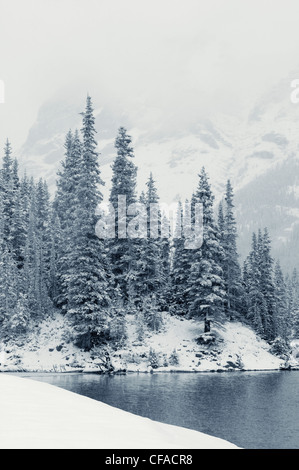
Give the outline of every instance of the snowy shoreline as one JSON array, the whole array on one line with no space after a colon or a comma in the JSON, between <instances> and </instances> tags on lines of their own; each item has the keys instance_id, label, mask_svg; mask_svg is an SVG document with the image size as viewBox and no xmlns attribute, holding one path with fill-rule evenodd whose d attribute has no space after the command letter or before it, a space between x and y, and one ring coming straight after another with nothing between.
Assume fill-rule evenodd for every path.
<instances>
[{"instance_id":1,"label":"snowy shoreline","mask_svg":"<svg viewBox=\"0 0 299 470\"><path fill-rule=\"evenodd\" d=\"M299 366L289 366L289 367L254 369L239 369L235 368L227 369L217 369L195 370L176 369L166 370L155 370L151 371L145 370L132 370L108 372L109 371L89 370L80 369L70 370L47 370L39 369L41 370L25 369L12 369L0 370L0 374L52 374L73 375L77 374L88 375L133 375L146 374L150 375L159 374L189 374L226 373L268 372L272 372L295 371L299 370Z\"/></svg>"},{"instance_id":2,"label":"snowy shoreline","mask_svg":"<svg viewBox=\"0 0 299 470\"><path fill-rule=\"evenodd\" d=\"M143 342L139 340L136 333L135 315L128 315L126 319L127 325L127 338L124 344L117 347L94 350L89 352L83 351L71 344L66 342L64 338L64 320L62 316L58 316L54 321L45 322L40 329L38 334L34 334L23 343L9 343L0 345L0 372L21 373L91 373L95 374L168 373L194 373L207 372L212 373L265 371L298 370L299 366L298 359L299 344L294 342L292 355L288 361L272 354L270 345L256 335L252 329L239 322L228 322L222 326L213 325L213 333L216 338L214 343L208 344L199 344L197 339L203 335L202 325L199 321L183 319L165 314L163 320L163 328L158 332L146 331ZM176 364L172 363L174 350L176 355ZM109 365L105 362L109 356Z\"/></svg>"},{"instance_id":3,"label":"snowy shoreline","mask_svg":"<svg viewBox=\"0 0 299 470\"><path fill-rule=\"evenodd\" d=\"M177 426L165 424L124 411L106 404L48 384L0 373L0 449L7 449L177 449L239 449L236 445L222 439L193 430Z\"/></svg>"}]
</instances>

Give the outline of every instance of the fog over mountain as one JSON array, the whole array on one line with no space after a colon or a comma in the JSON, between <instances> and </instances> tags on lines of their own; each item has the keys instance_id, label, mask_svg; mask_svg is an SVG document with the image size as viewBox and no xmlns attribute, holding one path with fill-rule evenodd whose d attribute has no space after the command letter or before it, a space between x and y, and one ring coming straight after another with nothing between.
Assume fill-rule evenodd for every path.
<instances>
[{"instance_id":1,"label":"fog over mountain","mask_svg":"<svg viewBox=\"0 0 299 470\"><path fill-rule=\"evenodd\" d=\"M197 184L197 176L202 166L206 167L217 202L221 199L227 178L231 179L235 192L236 215L239 228L239 247L242 260L248 254L252 231L267 226L272 237L274 256L279 258L283 267L288 270L299 264L299 255L296 250L299 234L299 172L298 146L299 126L299 106L290 101L292 79L299 75L299 71L292 73L261 97L247 112L246 118L220 113L196 120L181 128L168 126L158 119L159 110L136 108L134 120L121 106L109 105L97 89L92 97L95 109L98 144L102 174L107 184L103 191L106 197L110 188L111 164L115 156L114 141L119 126L125 126L133 138L135 153L135 163L139 166L138 181L140 192L150 172L154 174L162 201L168 203L189 197ZM62 160L65 135L69 129L80 128L81 112L84 105L85 96L69 96L64 101L59 93L56 98L44 103L40 108L36 122L32 126L19 154L21 164L29 174L40 175L48 180L51 190L55 189L56 173ZM147 114L157 112L156 126L148 126Z\"/></svg>"}]
</instances>

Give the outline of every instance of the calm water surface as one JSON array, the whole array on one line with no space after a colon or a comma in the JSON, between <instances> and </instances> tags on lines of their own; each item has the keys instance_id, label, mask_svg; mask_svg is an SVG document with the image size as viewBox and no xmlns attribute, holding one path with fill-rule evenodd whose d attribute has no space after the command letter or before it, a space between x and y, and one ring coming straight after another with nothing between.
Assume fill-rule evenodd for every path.
<instances>
[{"instance_id":1,"label":"calm water surface","mask_svg":"<svg viewBox=\"0 0 299 470\"><path fill-rule=\"evenodd\" d=\"M271 372L197 373L132 374L111 376L84 374L17 374L33 379L46 382L142 416L163 422L193 429L228 440L243 448L266 448L270 449L299 448L299 371Z\"/></svg>"}]
</instances>

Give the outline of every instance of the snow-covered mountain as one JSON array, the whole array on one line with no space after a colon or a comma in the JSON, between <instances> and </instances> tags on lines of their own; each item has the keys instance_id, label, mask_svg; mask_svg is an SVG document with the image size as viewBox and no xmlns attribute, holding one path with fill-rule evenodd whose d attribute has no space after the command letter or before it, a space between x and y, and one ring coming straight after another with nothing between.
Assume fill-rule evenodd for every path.
<instances>
[{"instance_id":1,"label":"snow-covered mountain","mask_svg":"<svg viewBox=\"0 0 299 470\"><path fill-rule=\"evenodd\" d=\"M208 172L217 201L223 196L226 180L230 179L235 190L236 211L240 234L239 247L242 258L248 253L252 231L267 226L273 240L273 255L280 258L282 266L289 270L299 264L298 242L299 236L299 160L298 156L299 118L299 106L291 102L291 82L297 73L293 73L268 92L248 111L246 118L220 114L193 122L181 127L166 125L158 111L140 107L134 118L122 110L107 106L100 107L102 100L100 94L92 96L95 109L99 148L101 155L102 176L106 183L105 195L110 186L111 164L115 155L114 140L120 126L126 127L132 136L135 150L135 162L139 168L139 189L142 189L151 170L154 174L162 201L168 203L181 198L188 198L197 184L197 175L204 164ZM37 120L30 130L26 141L19 153L21 163L28 173L44 177L48 180L50 187L54 189L56 172L63 157L63 146L65 135L69 129L81 128L81 112L84 108L84 99L73 97L65 100L54 99L44 104L40 109Z\"/></svg>"}]
</instances>

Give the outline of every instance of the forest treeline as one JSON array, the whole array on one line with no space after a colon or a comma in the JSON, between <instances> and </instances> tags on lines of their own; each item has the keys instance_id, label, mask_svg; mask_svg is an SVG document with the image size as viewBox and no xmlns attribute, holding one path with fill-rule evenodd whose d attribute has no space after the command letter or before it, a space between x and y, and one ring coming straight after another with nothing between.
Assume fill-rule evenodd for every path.
<instances>
[{"instance_id":1,"label":"forest treeline","mask_svg":"<svg viewBox=\"0 0 299 470\"><path fill-rule=\"evenodd\" d=\"M51 197L45 180L19 176L18 163L13 154L10 142L6 142L0 176L0 340L4 342L26 335L47 318L54 318L57 312L64 314L69 330L69 340L79 347L88 350L103 343L124 341L126 336L126 313L135 313L140 334L145 326L157 331L161 325L161 312L204 320L206 332L212 323L239 320L251 325L261 337L276 345L278 352L286 348L290 340L299 335L298 272L283 273L278 262L271 257L271 241L267 228L262 228L252 236L251 251L241 267L237 250L237 226L234 213L234 195L230 181L226 181L226 189L215 215L214 198L205 168L200 170L197 187L189 199L178 204L177 220L180 237L170 237L158 229L156 238L149 236L150 205L160 202L154 177L151 173L143 192L137 195L137 170L131 138L122 126L115 139L115 152L109 201L116 210L116 237L103 240L96 235L95 228L98 218L96 209L103 200L100 156L97 150L95 121L91 99L88 95L80 130L72 130L66 135L55 195ZM138 202L147 208L146 221L148 236L139 238L119 237L117 231L117 204L119 195L125 195L127 206ZM194 249L186 248L187 229L182 222L187 215L194 224L196 204L201 204L203 215L203 238L201 246ZM158 213L158 228L162 223L162 213ZM128 215L126 223L130 222L134 215Z\"/></svg>"}]
</instances>

